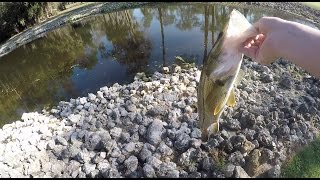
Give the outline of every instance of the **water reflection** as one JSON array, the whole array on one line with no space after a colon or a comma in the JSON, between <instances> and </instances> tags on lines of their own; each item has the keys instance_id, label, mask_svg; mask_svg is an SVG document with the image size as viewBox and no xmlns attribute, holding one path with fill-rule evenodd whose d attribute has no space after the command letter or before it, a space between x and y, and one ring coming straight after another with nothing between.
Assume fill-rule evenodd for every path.
<instances>
[{"instance_id":1,"label":"water reflection","mask_svg":"<svg viewBox=\"0 0 320 180\"><path fill-rule=\"evenodd\" d=\"M202 64L223 26L233 8L215 5L195 4L193 5L171 5L166 7L133 9L96 16L82 22L68 25L49 33L43 38L19 48L0 59L0 125L19 119L21 114L26 111L40 110L45 106L50 107L59 101L86 95L89 92L96 92L100 87L117 83L121 84L131 82L135 73L143 71L149 73L157 70L162 66L171 65L175 60L176 55L193 61L198 65ZM302 20L279 14L275 15L267 12L238 8L250 22L254 22L263 16L276 16L295 21L306 23Z\"/></svg>"}]
</instances>

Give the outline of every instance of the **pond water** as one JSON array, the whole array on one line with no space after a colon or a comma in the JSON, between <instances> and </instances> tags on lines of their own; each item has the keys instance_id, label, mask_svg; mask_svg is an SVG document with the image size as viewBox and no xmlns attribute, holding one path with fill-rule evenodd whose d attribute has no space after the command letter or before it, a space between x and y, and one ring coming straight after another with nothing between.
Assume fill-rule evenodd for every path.
<instances>
[{"instance_id":1,"label":"pond water","mask_svg":"<svg viewBox=\"0 0 320 180\"><path fill-rule=\"evenodd\" d=\"M94 16L78 23L69 24L48 33L42 38L25 45L0 58L0 126L20 119L23 112L38 111L46 107L52 107L62 100L66 101L81 96L85 96L90 92L96 93L100 87L109 86L115 83L123 84L132 82L135 73L142 72L151 73L155 71L159 71L162 66L169 66L175 62L175 56L180 56L197 65L201 65L205 56L210 50L229 14L233 8L225 6L200 4L186 5L171 4L166 6L137 8ZM302 19L297 19L280 13L274 14L266 11L236 8L245 15L249 22L253 23L263 16L275 16L313 26Z\"/></svg>"}]
</instances>

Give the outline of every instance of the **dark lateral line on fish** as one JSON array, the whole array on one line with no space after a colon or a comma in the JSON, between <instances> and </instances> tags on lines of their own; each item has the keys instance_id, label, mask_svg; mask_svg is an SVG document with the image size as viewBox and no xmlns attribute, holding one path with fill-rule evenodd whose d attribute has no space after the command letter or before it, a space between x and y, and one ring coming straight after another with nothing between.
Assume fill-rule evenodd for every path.
<instances>
[{"instance_id":1,"label":"dark lateral line on fish","mask_svg":"<svg viewBox=\"0 0 320 180\"><path fill-rule=\"evenodd\" d=\"M214 43L211 50L209 52L206 58L207 59L208 59L211 53L217 44L223 36L225 34L222 32L220 32L218 36L216 41Z\"/></svg>"},{"instance_id":2,"label":"dark lateral line on fish","mask_svg":"<svg viewBox=\"0 0 320 180\"><path fill-rule=\"evenodd\" d=\"M223 79L217 79L215 82L216 84L220 86L224 86L226 82L233 78L235 76L230 75L232 76L228 76L227 78Z\"/></svg>"},{"instance_id":3,"label":"dark lateral line on fish","mask_svg":"<svg viewBox=\"0 0 320 180\"><path fill-rule=\"evenodd\" d=\"M219 79L215 81L217 85L222 86L224 86L225 83L226 82Z\"/></svg>"},{"instance_id":4,"label":"dark lateral line on fish","mask_svg":"<svg viewBox=\"0 0 320 180\"><path fill-rule=\"evenodd\" d=\"M216 45L222 37L224 33L222 32L220 32L217 39L214 44L213 47L217 46Z\"/></svg>"}]
</instances>

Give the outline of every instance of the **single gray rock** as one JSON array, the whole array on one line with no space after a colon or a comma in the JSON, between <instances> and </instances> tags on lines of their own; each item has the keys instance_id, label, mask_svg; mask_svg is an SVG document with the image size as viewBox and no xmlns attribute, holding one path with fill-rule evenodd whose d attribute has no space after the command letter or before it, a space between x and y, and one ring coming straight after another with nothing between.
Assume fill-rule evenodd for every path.
<instances>
[{"instance_id":1,"label":"single gray rock","mask_svg":"<svg viewBox=\"0 0 320 180\"><path fill-rule=\"evenodd\" d=\"M60 136L58 136L55 138L55 142L56 144L60 144L64 146L67 146L68 144L67 140Z\"/></svg>"},{"instance_id":2,"label":"single gray rock","mask_svg":"<svg viewBox=\"0 0 320 180\"><path fill-rule=\"evenodd\" d=\"M128 105L126 106L126 110L129 112L136 112L137 109L135 105L133 104Z\"/></svg>"},{"instance_id":3,"label":"single gray rock","mask_svg":"<svg viewBox=\"0 0 320 180\"><path fill-rule=\"evenodd\" d=\"M230 119L229 120L224 123L226 123L225 126L231 130L240 130L241 129L241 125L239 121L235 119L232 118Z\"/></svg>"},{"instance_id":4,"label":"single gray rock","mask_svg":"<svg viewBox=\"0 0 320 180\"><path fill-rule=\"evenodd\" d=\"M260 77L262 82L267 83L274 81L273 80L273 75L270 73L262 73Z\"/></svg>"},{"instance_id":5,"label":"single gray rock","mask_svg":"<svg viewBox=\"0 0 320 180\"><path fill-rule=\"evenodd\" d=\"M134 156L130 156L129 158L124 161L124 165L126 168L126 173L127 175L137 170L138 164L138 158Z\"/></svg>"},{"instance_id":6,"label":"single gray rock","mask_svg":"<svg viewBox=\"0 0 320 180\"><path fill-rule=\"evenodd\" d=\"M179 172L180 171L176 170L176 164L173 162L170 162L166 163L161 163L159 167L159 171L157 172L159 177L165 177L178 178L179 176Z\"/></svg>"},{"instance_id":7,"label":"single gray rock","mask_svg":"<svg viewBox=\"0 0 320 180\"><path fill-rule=\"evenodd\" d=\"M140 160L142 160L143 163L149 156L152 156L152 153L145 145L140 152L139 156Z\"/></svg>"},{"instance_id":8,"label":"single gray rock","mask_svg":"<svg viewBox=\"0 0 320 180\"><path fill-rule=\"evenodd\" d=\"M98 134L94 133L91 136L90 134L89 140L85 142L86 147L87 149L92 151L93 150L98 150L98 151L102 149L103 148L103 144L101 140L101 138Z\"/></svg>"},{"instance_id":9,"label":"single gray rock","mask_svg":"<svg viewBox=\"0 0 320 180\"><path fill-rule=\"evenodd\" d=\"M74 158L75 160L81 163L89 162L90 160L91 159L89 154L82 151L80 151Z\"/></svg>"},{"instance_id":10,"label":"single gray rock","mask_svg":"<svg viewBox=\"0 0 320 180\"><path fill-rule=\"evenodd\" d=\"M280 165L275 165L275 166L271 168L268 172L268 177L273 178L279 178L281 173L281 169Z\"/></svg>"},{"instance_id":11,"label":"single gray rock","mask_svg":"<svg viewBox=\"0 0 320 180\"><path fill-rule=\"evenodd\" d=\"M80 121L81 115L79 114L74 115L76 114L74 114L72 114L68 116L68 118L72 123L76 123ZM81 110L83 106L81 104L81 107L79 107L79 110Z\"/></svg>"},{"instance_id":12,"label":"single gray rock","mask_svg":"<svg viewBox=\"0 0 320 180\"><path fill-rule=\"evenodd\" d=\"M96 165L95 164L87 163L86 162L83 166L83 171L84 171L86 175L89 175L94 169L95 171Z\"/></svg>"},{"instance_id":13,"label":"single gray rock","mask_svg":"<svg viewBox=\"0 0 320 180\"><path fill-rule=\"evenodd\" d=\"M155 145L159 144L161 140L161 137L163 133L163 129L164 130L162 121L161 121L157 119L155 119L148 128L147 133L147 139L150 144Z\"/></svg>"},{"instance_id":14,"label":"single gray rock","mask_svg":"<svg viewBox=\"0 0 320 180\"><path fill-rule=\"evenodd\" d=\"M240 151L236 151L232 153L231 154L229 157L228 161L235 165L240 166L244 166L245 164L245 160L242 153Z\"/></svg>"},{"instance_id":15,"label":"single gray rock","mask_svg":"<svg viewBox=\"0 0 320 180\"><path fill-rule=\"evenodd\" d=\"M167 145L166 144L164 141L163 142L162 141L158 147L159 152L163 155L168 156L170 156L173 152L171 148Z\"/></svg>"},{"instance_id":16,"label":"single gray rock","mask_svg":"<svg viewBox=\"0 0 320 180\"><path fill-rule=\"evenodd\" d=\"M66 169L66 173L67 172L72 176L74 176L74 174L72 175L73 172L77 171L77 175L76 173L75 178L78 174L79 169L80 171L80 163L74 160L71 160L68 165Z\"/></svg>"},{"instance_id":17,"label":"single gray rock","mask_svg":"<svg viewBox=\"0 0 320 180\"><path fill-rule=\"evenodd\" d=\"M182 152L187 150L187 148L188 150L191 144L190 143L191 139L190 136L184 133L179 133L181 134L178 134L175 142L174 143L174 147L178 149L176 150L182 151Z\"/></svg>"},{"instance_id":18,"label":"single gray rock","mask_svg":"<svg viewBox=\"0 0 320 180\"><path fill-rule=\"evenodd\" d=\"M146 163L151 165L151 166L157 170L158 170L160 165L162 162L162 161L157 158L152 156L148 156L146 159Z\"/></svg>"},{"instance_id":19,"label":"single gray rock","mask_svg":"<svg viewBox=\"0 0 320 180\"><path fill-rule=\"evenodd\" d=\"M202 161L202 169L207 170L205 171L210 172L212 170L214 162L213 162L211 158L207 157L205 157Z\"/></svg>"},{"instance_id":20,"label":"single gray rock","mask_svg":"<svg viewBox=\"0 0 320 180\"><path fill-rule=\"evenodd\" d=\"M280 81L279 83L280 87L284 88L285 89L291 89L293 85L293 81L292 81L291 77L287 76L283 76Z\"/></svg>"},{"instance_id":21,"label":"single gray rock","mask_svg":"<svg viewBox=\"0 0 320 180\"><path fill-rule=\"evenodd\" d=\"M132 142L128 143L126 146L125 144L124 150L129 153L133 152L135 149L135 143Z\"/></svg>"},{"instance_id":22,"label":"single gray rock","mask_svg":"<svg viewBox=\"0 0 320 180\"><path fill-rule=\"evenodd\" d=\"M95 102L96 98L96 95L95 95L91 93L90 94L89 92L88 97L91 102Z\"/></svg>"},{"instance_id":23,"label":"single gray rock","mask_svg":"<svg viewBox=\"0 0 320 180\"><path fill-rule=\"evenodd\" d=\"M201 130L198 128L193 128L191 134L191 138L201 138Z\"/></svg>"},{"instance_id":24,"label":"single gray rock","mask_svg":"<svg viewBox=\"0 0 320 180\"><path fill-rule=\"evenodd\" d=\"M114 168L111 168L109 171L108 176L109 174L109 178L120 178L121 176L118 170Z\"/></svg>"},{"instance_id":25,"label":"single gray rock","mask_svg":"<svg viewBox=\"0 0 320 180\"><path fill-rule=\"evenodd\" d=\"M224 169L224 173L226 178L228 178L232 177L234 173L235 167L233 164L227 164Z\"/></svg>"},{"instance_id":26,"label":"single gray rock","mask_svg":"<svg viewBox=\"0 0 320 180\"><path fill-rule=\"evenodd\" d=\"M234 174L235 178L251 178L245 171L241 166L236 166L234 170Z\"/></svg>"},{"instance_id":27,"label":"single gray rock","mask_svg":"<svg viewBox=\"0 0 320 180\"><path fill-rule=\"evenodd\" d=\"M46 147L47 150L53 150L55 146L55 142L53 141L49 141Z\"/></svg>"},{"instance_id":28,"label":"single gray rock","mask_svg":"<svg viewBox=\"0 0 320 180\"><path fill-rule=\"evenodd\" d=\"M202 141L199 139L192 138L191 141L191 146L194 148L200 148Z\"/></svg>"},{"instance_id":29,"label":"single gray rock","mask_svg":"<svg viewBox=\"0 0 320 180\"><path fill-rule=\"evenodd\" d=\"M119 139L121 135L122 129L117 127L114 127L114 128L110 130L110 135L115 139Z\"/></svg>"},{"instance_id":30,"label":"single gray rock","mask_svg":"<svg viewBox=\"0 0 320 180\"><path fill-rule=\"evenodd\" d=\"M130 140L130 134L126 132L122 132L120 138L121 141L125 142L129 142Z\"/></svg>"},{"instance_id":31,"label":"single gray rock","mask_svg":"<svg viewBox=\"0 0 320 180\"><path fill-rule=\"evenodd\" d=\"M143 125L140 125L138 131L138 132L140 136L144 136L146 134L147 130Z\"/></svg>"},{"instance_id":32,"label":"single gray rock","mask_svg":"<svg viewBox=\"0 0 320 180\"><path fill-rule=\"evenodd\" d=\"M202 173L198 172L195 171L191 173L188 177L189 178L201 178L201 174Z\"/></svg>"},{"instance_id":33,"label":"single gray rock","mask_svg":"<svg viewBox=\"0 0 320 180\"><path fill-rule=\"evenodd\" d=\"M143 172L145 176L145 177L149 178L153 178L156 177L155 171L151 165L145 163L143 168Z\"/></svg>"}]
</instances>

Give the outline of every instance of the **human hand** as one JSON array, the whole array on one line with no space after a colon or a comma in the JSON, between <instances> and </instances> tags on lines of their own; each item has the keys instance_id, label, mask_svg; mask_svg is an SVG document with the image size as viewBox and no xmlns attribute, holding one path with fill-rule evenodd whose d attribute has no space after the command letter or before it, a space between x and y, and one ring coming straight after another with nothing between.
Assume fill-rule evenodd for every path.
<instances>
[{"instance_id":1,"label":"human hand","mask_svg":"<svg viewBox=\"0 0 320 180\"><path fill-rule=\"evenodd\" d=\"M241 52L255 61L262 64L269 64L281 57L281 48L285 48L287 29L286 21L282 19L275 17L262 17L259 21L254 24L253 23L253 27L260 33L254 37L250 37L244 42L240 48Z\"/></svg>"}]
</instances>

